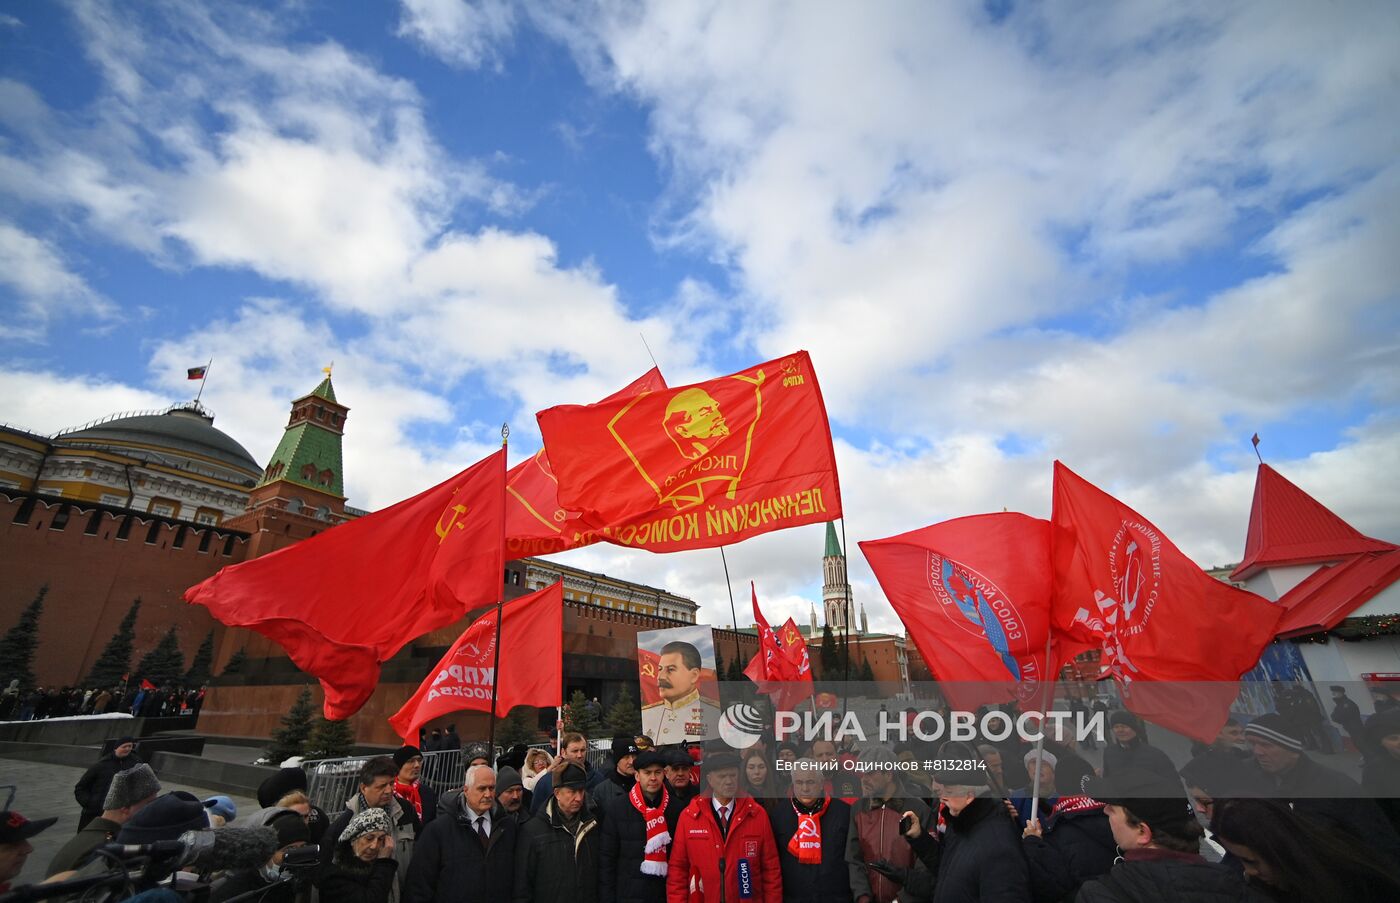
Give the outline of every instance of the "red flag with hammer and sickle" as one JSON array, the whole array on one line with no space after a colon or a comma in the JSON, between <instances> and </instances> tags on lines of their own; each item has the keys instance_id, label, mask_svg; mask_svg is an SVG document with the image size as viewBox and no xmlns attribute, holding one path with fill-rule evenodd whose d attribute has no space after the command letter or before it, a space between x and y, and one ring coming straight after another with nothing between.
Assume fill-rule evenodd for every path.
<instances>
[{"instance_id":1,"label":"red flag with hammer and sickle","mask_svg":"<svg viewBox=\"0 0 1400 903\"><path fill-rule=\"evenodd\" d=\"M561 705L562 699L563 581L504 604L498 611L494 606L470 625L427 676L413 696L388 721L398 735L411 744L417 744L418 727L442 715L464 710L490 712L494 686L496 717L505 717L513 707L521 705L544 707Z\"/></svg>"},{"instance_id":2,"label":"red flag with hammer and sickle","mask_svg":"<svg viewBox=\"0 0 1400 903\"><path fill-rule=\"evenodd\" d=\"M473 609L499 600L502 589L505 457L504 448L439 485L392 506L326 530L313 537L260 558L230 566L184 592L187 602L206 606L214 618L227 625L251 629L280 644L299 668L319 679L325 691L324 715L334 721L350 717L368 700L378 682L379 666L415 637L458 620Z\"/></svg>"},{"instance_id":3,"label":"red flag with hammer and sickle","mask_svg":"<svg viewBox=\"0 0 1400 903\"><path fill-rule=\"evenodd\" d=\"M586 406L564 404L536 415L558 486L558 503L565 510L575 511L608 542L662 552L715 547L777 529L830 520L841 515L841 503L830 428L814 369L807 352L800 352L726 376L683 387L661 390Z\"/></svg>"},{"instance_id":4,"label":"red flag with hammer and sickle","mask_svg":"<svg viewBox=\"0 0 1400 903\"><path fill-rule=\"evenodd\" d=\"M528 459L511 468L507 473L506 536L507 555L511 558L545 555L589 545L599 540L597 533L575 513L565 511L558 503L558 484L545 450L541 449ZM603 401L630 399L642 394L666 389L659 368L654 368Z\"/></svg>"}]
</instances>

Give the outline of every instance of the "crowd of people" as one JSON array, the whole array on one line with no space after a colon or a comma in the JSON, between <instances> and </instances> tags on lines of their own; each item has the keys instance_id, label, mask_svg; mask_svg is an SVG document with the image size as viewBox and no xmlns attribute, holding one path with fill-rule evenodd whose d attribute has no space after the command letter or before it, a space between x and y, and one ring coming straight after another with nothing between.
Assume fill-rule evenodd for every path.
<instances>
[{"instance_id":1,"label":"crowd of people","mask_svg":"<svg viewBox=\"0 0 1400 903\"><path fill-rule=\"evenodd\" d=\"M0 721L34 721L63 717L124 713L139 717L170 717L198 713L203 703L205 689L168 686L158 687L135 685L90 688L74 687L38 687L22 691L18 679L12 679L7 687L0 691Z\"/></svg>"},{"instance_id":2,"label":"crowd of people","mask_svg":"<svg viewBox=\"0 0 1400 903\"><path fill-rule=\"evenodd\" d=\"M1383 711L1355 724L1354 739L1365 756L1364 787L1309 755L1306 731L1281 712L1229 723L1181 769L1149 740L1147 726L1132 713L1113 710L1099 768L1048 719L1043 743L1013 737L996 742L944 743L931 770L910 745L773 742L771 735L738 752L723 744L656 748L647 737L614 737L607 768L589 763L587 737L566 732L556 753L517 746L494 760L484 743L465 744L462 785L441 791L422 780L423 754L415 745L365 761L339 811L326 813L311 805L301 769L282 769L258 791L261 810L234 821L229 803L161 792L156 776L123 744L86 774L76 790L85 825L48 866L60 879L98 866L85 859L105 841L142 842L225 821L274 829L278 845L271 859L219 876L210 898L219 903L247 894L270 903L296 903L314 896L327 903L695 903L726 901L845 903L1124 901L1394 901L1400 891L1400 711ZM10 814L0 838L0 881L13 852L44 824ZM300 883L281 880L283 863L292 849L318 843L316 868Z\"/></svg>"}]
</instances>

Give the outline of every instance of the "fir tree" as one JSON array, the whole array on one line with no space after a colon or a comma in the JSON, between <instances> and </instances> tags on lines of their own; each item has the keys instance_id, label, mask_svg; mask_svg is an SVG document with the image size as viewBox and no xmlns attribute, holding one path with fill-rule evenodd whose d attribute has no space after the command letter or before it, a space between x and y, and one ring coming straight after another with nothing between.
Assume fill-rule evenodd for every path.
<instances>
[{"instance_id":1,"label":"fir tree","mask_svg":"<svg viewBox=\"0 0 1400 903\"><path fill-rule=\"evenodd\" d=\"M625 735L638 736L641 731L641 715L639 707L633 700L627 687L624 686L616 701L607 712L604 720L606 728L614 735Z\"/></svg>"},{"instance_id":2,"label":"fir tree","mask_svg":"<svg viewBox=\"0 0 1400 903\"><path fill-rule=\"evenodd\" d=\"M91 669L86 682L89 687L112 687L118 685L130 671L135 639L135 627L142 600L138 597L133 602L120 623L116 632L106 645Z\"/></svg>"},{"instance_id":3,"label":"fir tree","mask_svg":"<svg viewBox=\"0 0 1400 903\"><path fill-rule=\"evenodd\" d=\"M7 687L11 680L18 679L21 691L32 688L37 684L32 669L34 655L38 642L38 621L43 609L43 603L49 587L45 584L38 591L34 599L21 614L17 623L0 640L0 675L4 675L0 686Z\"/></svg>"},{"instance_id":4,"label":"fir tree","mask_svg":"<svg viewBox=\"0 0 1400 903\"><path fill-rule=\"evenodd\" d=\"M173 685L179 681L184 671L184 656L180 649L175 626L172 625L157 645L141 659L136 672L143 678L159 686Z\"/></svg>"},{"instance_id":5,"label":"fir tree","mask_svg":"<svg viewBox=\"0 0 1400 903\"><path fill-rule=\"evenodd\" d=\"M724 680L732 682L741 682L747 679L744 673L744 667L738 658L735 658L730 661Z\"/></svg>"},{"instance_id":6,"label":"fir tree","mask_svg":"<svg viewBox=\"0 0 1400 903\"><path fill-rule=\"evenodd\" d=\"M841 679L840 669L840 659L835 637L829 623L823 626L819 658L821 673L821 677L826 680Z\"/></svg>"},{"instance_id":7,"label":"fir tree","mask_svg":"<svg viewBox=\"0 0 1400 903\"><path fill-rule=\"evenodd\" d=\"M862 665L859 674L859 680L864 682L871 683L875 682L875 675L868 659L862 656Z\"/></svg>"},{"instance_id":8,"label":"fir tree","mask_svg":"<svg viewBox=\"0 0 1400 903\"><path fill-rule=\"evenodd\" d=\"M325 718L323 713L317 713L314 724L305 745L305 758L312 759L344 758L352 753L354 741L354 732L348 720L333 721Z\"/></svg>"},{"instance_id":9,"label":"fir tree","mask_svg":"<svg viewBox=\"0 0 1400 903\"><path fill-rule=\"evenodd\" d=\"M240 647L229 659L220 675L221 676L239 673L246 663L247 657L245 647Z\"/></svg>"},{"instance_id":10,"label":"fir tree","mask_svg":"<svg viewBox=\"0 0 1400 903\"><path fill-rule=\"evenodd\" d=\"M211 675L210 670L213 658L214 636L212 628L199 647L194 657L189 670L186 672L184 680L186 686L192 688L202 686L208 683Z\"/></svg>"},{"instance_id":11,"label":"fir tree","mask_svg":"<svg viewBox=\"0 0 1400 903\"><path fill-rule=\"evenodd\" d=\"M510 712L507 718L498 719L495 734L497 745L506 748L520 743L527 744L538 742L539 732L536 726L538 719L530 717L533 709L525 706L516 706Z\"/></svg>"},{"instance_id":12,"label":"fir tree","mask_svg":"<svg viewBox=\"0 0 1400 903\"><path fill-rule=\"evenodd\" d=\"M598 736L602 725L598 717L588 704L588 700L582 690L575 690L570 697L565 718L565 730L580 732L590 739Z\"/></svg>"},{"instance_id":13,"label":"fir tree","mask_svg":"<svg viewBox=\"0 0 1400 903\"><path fill-rule=\"evenodd\" d=\"M268 752L268 758L275 765L291 757L303 755L311 731L313 710L311 702L312 694L310 688L305 688L299 695L289 711L283 716L280 726L271 734L272 745Z\"/></svg>"}]
</instances>

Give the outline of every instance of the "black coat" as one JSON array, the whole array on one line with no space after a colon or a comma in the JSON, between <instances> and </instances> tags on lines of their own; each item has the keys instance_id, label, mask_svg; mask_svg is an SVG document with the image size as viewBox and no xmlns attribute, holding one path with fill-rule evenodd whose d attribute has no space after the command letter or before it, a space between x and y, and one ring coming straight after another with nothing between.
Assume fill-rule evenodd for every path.
<instances>
[{"instance_id":1,"label":"black coat","mask_svg":"<svg viewBox=\"0 0 1400 903\"><path fill-rule=\"evenodd\" d=\"M1113 866L1118 851L1107 817L1101 807L1096 809L1061 813L1048 821L1042 837L1025 837L1022 842L1027 861L1034 903L1055 903L1071 895L1086 881L1106 874Z\"/></svg>"},{"instance_id":2,"label":"black coat","mask_svg":"<svg viewBox=\"0 0 1400 903\"><path fill-rule=\"evenodd\" d=\"M1054 768L1056 789L1061 796L1084 794L1083 779L1094 775L1093 766L1068 745L1045 740L1044 749L1056 757L1057 763Z\"/></svg>"},{"instance_id":3,"label":"black coat","mask_svg":"<svg viewBox=\"0 0 1400 903\"><path fill-rule=\"evenodd\" d=\"M641 867L644 857L646 835L644 817L632 804L630 799L626 795L614 798L606 805L598 842L598 903L666 903L666 877L642 874ZM665 814L668 831L674 835L676 820L686 803L671 793Z\"/></svg>"},{"instance_id":4,"label":"black coat","mask_svg":"<svg viewBox=\"0 0 1400 903\"><path fill-rule=\"evenodd\" d=\"M390 896L398 866L394 858L378 859L367 865L357 860L332 863L322 877L320 884L320 899L329 903L386 903Z\"/></svg>"},{"instance_id":5,"label":"black coat","mask_svg":"<svg viewBox=\"0 0 1400 903\"><path fill-rule=\"evenodd\" d=\"M417 841L403 890L402 903L505 903L513 898L514 863L517 841L518 823L498 806L492 811L490 840L484 847L464 814L460 795L444 796L446 811L427 826Z\"/></svg>"},{"instance_id":6,"label":"black coat","mask_svg":"<svg viewBox=\"0 0 1400 903\"><path fill-rule=\"evenodd\" d=\"M1103 754L1103 776L1109 777L1129 768L1142 768L1159 774L1171 781L1178 781L1178 772L1166 754L1159 749L1148 744L1139 737L1130 742L1126 747L1114 740L1110 741Z\"/></svg>"},{"instance_id":7,"label":"black coat","mask_svg":"<svg viewBox=\"0 0 1400 903\"><path fill-rule=\"evenodd\" d=\"M214 885L210 895L210 903L221 903L247 893L264 888L269 888L261 894L247 899L259 903L293 903L296 899L296 885L292 883L281 884L274 889L269 887L270 882L266 880L258 869L241 869L230 873Z\"/></svg>"},{"instance_id":8,"label":"black coat","mask_svg":"<svg viewBox=\"0 0 1400 903\"><path fill-rule=\"evenodd\" d=\"M104 809L104 803L114 777L117 773L128 770L142 764L142 760L133 752L123 759L117 759L114 754L108 753L87 769L74 786L74 797L82 809L82 824L101 814Z\"/></svg>"},{"instance_id":9,"label":"black coat","mask_svg":"<svg viewBox=\"0 0 1400 903\"><path fill-rule=\"evenodd\" d=\"M948 830L941 841L934 841L925 830L913 844L915 851L928 868L935 873L933 903L1023 903L1032 899L1028 868L1017 831L1001 800L988 797L974 799L959 815L947 817Z\"/></svg>"},{"instance_id":10,"label":"black coat","mask_svg":"<svg viewBox=\"0 0 1400 903\"><path fill-rule=\"evenodd\" d=\"M782 869L784 899L814 903L851 903L850 870L844 858L850 827L851 811L849 805L838 799L831 800L826 812L820 819L821 841L821 862L814 864L801 864L787 846L798 829L798 815L789 798L774 799L768 811Z\"/></svg>"},{"instance_id":11,"label":"black coat","mask_svg":"<svg viewBox=\"0 0 1400 903\"><path fill-rule=\"evenodd\" d=\"M1367 761L1363 769L1362 787L1382 810L1396 831L1400 833L1400 761L1383 751L1378 755L1373 755Z\"/></svg>"},{"instance_id":12,"label":"black coat","mask_svg":"<svg viewBox=\"0 0 1400 903\"><path fill-rule=\"evenodd\" d=\"M1320 764L1303 754L1291 770L1279 777L1260 772L1260 778L1268 782L1270 795L1290 805L1296 813L1327 829L1339 830L1350 835L1351 839L1368 847L1369 851L1394 864L1400 865L1400 837L1378 805L1364 794L1361 787L1348 776Z\"/></svg>"},{"instance_id":13,"label":"black coat","mask_svg":"<svg viewBox=\"0 0 1400 903\"><path fill-rule=\"evenodd\" d=\"M531 818L520 827L515 859L514 900L518 903L596 903L598 890L598 873L599 823L584 810L577 831L571 834L561 823L552 800L541 813Z\"/></svg>"},{"instance_id":14,"label":"black coat","mask_svg":"<svg viewBox=\"0 0 1400 903\"><path fill-rule=\"evenodd\" d=\"M1075 897L1076 903L1232 903L1236 901L1257 901L1264 899L1246 884L1241 873L1226 866L1209 863L1197 856L1194 861L1175 859L1125 861L1116 865L1106 876L1085 883Z\"/></svg>"}]
</instances>

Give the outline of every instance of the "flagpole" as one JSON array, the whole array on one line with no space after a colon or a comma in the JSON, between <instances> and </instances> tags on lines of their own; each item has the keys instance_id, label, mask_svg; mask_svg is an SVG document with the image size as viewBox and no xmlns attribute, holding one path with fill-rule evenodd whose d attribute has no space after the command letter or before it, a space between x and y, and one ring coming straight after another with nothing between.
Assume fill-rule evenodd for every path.
<instances>
[{"instance_id":1,"label":"flagpole","mask_svg":"<svg viewBox=\"0 0 1400 903\"><path fill-rule=\"evenodd\" d=\"M499 666L500 662L502 614L504 599L504 582L496 607L495 642L490 714L488 733L488 749L490 753L490 764L494 769L496 764L494 737L497 718L497 693L499 682ZM501 550L505 549L505 511L506 499L505 482L504 477L501 482L502 489ZM501 428L502 450L503 458L508 444L509 428L504 422ZM503 459L503 470L506 463Z\"/></svg>"},{"instance_id":2,"label":"flagpole","mask_svg":"<svg viewBox=\"0 0 1400 903\"><path fill-rule=\"evenodd\" d=\"M737 615L730 577L725 554L725 548L722 544L720 548L731 609L732 626L735 633L736 661L743 656L739 641ZM716 675L717 680L724 680L722 675Z\"/></svg>"},{"instance_id":3,"label":"flagpole","mask_svg":"<svg viewBox=\"0 0 1400 903\"><path fill-rule=\"evenodd\" d=\"M845 575L845 582L844 615L843 620L844 626L845 678L846 688L842 695L843 707L843 717L847 712L851 663L851 654L849 641L850 635L850 624L852 617L852 604L849 568L848 562ZM848 557L848 544L846 536L844 514L841 519L841 529L842 553L843 557ZM860 646L859 635L857 632L857 645Z\"/></svg>"},{"instance_id":4,"label":"flagpole","mask_svg":"<svg viewBox=\"0 0 1400 903\"><path fill-rule=\"evenodd\" d=\"M1033 777L1033 790L1031 811L1029 821L1033 822L1037 819L1038 813L1041 767L1045 734L1046 715L1056 675L1051 669L1052 635L1047 635L1045 664L1049 679L1046 684L1046 690L1042 705L1042 715L1040 735L1036 743L1035 754L1035 773Z\"/></svg>"},{"instance_id":5,"label":"flagpole","mask_svg":"<svg viewBox=\"0 0 1400 903\"><path fill-rule=\"evenodd\" d=\"M200 380L201 384L196 396L195 403L197 406L202 396L202 392L207 382L208 373L212 367L212 355L204 369L204 373Z\"/></svg>"}]
</instances>

